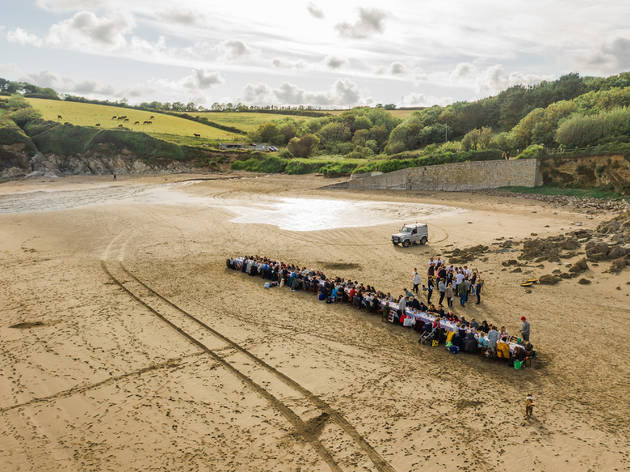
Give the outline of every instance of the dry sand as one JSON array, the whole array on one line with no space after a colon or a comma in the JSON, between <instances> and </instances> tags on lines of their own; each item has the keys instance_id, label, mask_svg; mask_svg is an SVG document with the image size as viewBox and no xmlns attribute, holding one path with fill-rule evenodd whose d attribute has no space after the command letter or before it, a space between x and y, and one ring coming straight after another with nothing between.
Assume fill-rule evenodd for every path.
<instances>
[{"instance_id":1,"label":"dry sand","mask_svg":"<svg viewBox=\"0 0 630 472\"><path fill-rule=\"evenodd\" d=\"M541 357L532 368L519 371L469 355L449 355L444 349L419 346L415 332L380 322L379 318L344 306L322 304L309 294L279 289L264 290L262 280L224 269L226 257L245 253L265 255L345 276L397 293L409 285L413 266L425 270L428 258L450 248L492 243L499 237L520 239L534 232L542 236L568 231L576 221L589 229L612 214L587 215L533 201L468 194L401 195L397 193L352 193L317 189L327 181L316 177L248 176L238 180L209 180L180 187L163 185L188 176L149 177L110 182L101 178L76 177L55 181L0 184L0 211L39 209L43 211L0 214L0 467L2 471L128 470L295 471L355 470L620 471L630 468L630 363L626 329L630 322L629 270L617 275L605 273L606 265L591 266L589 287L568 279L553 287L535 286L529 295L518 284L523 278L553 271L557 264L528 268L521 275L502 270L501 262L517 253L496 253L474 263L486 281L482 303L455 312L495 322L517 333L523 313L532 321L532 339ZM238 224L229 208L268 205L271 198L304 198L444 204L423 217L431 225L429 246L396 249L388 241L398 222L315 231L287 231L270 224ZM532 392L537 402L533 420L523 420L525 394ZM368 224L373 207L356 205L357 216ZM165 188L188 192L189 200L173 192L159 193ZM404 205L394 220L410 217ZM38 323L21 329L9 327L19 323ZM313 205L304 206L304 213L315 213Z\"/></svg>"}]
</instances>

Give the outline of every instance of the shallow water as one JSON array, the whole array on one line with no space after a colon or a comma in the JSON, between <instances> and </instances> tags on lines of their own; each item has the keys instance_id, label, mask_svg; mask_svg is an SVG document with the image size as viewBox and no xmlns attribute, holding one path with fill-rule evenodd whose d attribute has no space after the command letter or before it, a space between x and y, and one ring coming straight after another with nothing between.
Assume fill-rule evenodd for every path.
<instances>
[{"instance_id":1,"label":"shallow water","mask_svg":"<svg viewBox=\"0 0 630 472\"><path fill-rule=\"evenodd\" d=\"M189 206L225 209L235 214L231 222L251 224L271 224L285 230L296 231L310 231L349 227L371 226L396 222L412 222L419 221L428 216L463 211L453 207L416 203L403 203L376 201L361 201L337 199L303 198L275 198L264 196L257 200L247 199L221 199L191 195L177 189L194 182L160 185L158 186L111 186L77 190L47 190L0 195L0 213L19 213L57 211L103 204L143 204Z\"/></svg>"}]
</instances>

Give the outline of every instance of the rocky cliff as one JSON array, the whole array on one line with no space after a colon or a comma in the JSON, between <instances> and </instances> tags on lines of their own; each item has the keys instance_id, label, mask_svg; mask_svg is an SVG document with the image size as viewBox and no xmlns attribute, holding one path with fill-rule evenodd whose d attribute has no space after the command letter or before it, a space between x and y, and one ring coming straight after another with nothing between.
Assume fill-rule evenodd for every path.
<instances>
[{"instance_id":1,"label":"rocky cliff","mask_svg":"<svg viewBox=\"0 0 630 472\"><path fill-rule=\"evenodd\" d=\"M86 128L47 122L40 122L20 128L4 119L4 126L0 127L0 180L16 179L29 177L101 174L133 174L209 170L216 171L228 168L231 161L238 157L234 152L223 152L186 146L182 146L156 139L143 133L113 130L95 130Z\"/></svg>"}]
</instances>

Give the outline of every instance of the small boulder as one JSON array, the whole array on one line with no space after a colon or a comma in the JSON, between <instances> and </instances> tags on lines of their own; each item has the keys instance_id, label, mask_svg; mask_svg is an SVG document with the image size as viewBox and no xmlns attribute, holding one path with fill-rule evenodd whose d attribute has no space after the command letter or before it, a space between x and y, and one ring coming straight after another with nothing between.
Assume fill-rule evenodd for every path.
<instances>
[{"instance_id":1,"label":"small boulder","mask_svg":"<svg viewBox=\"0 0 630 472\"><path fill-rule=\"evenodd\" d=\"M581 259L573 264L569 269L570 273L578 274L587 271L589 267L588 266L586 259Z\"/></svg>"},{"instance_id":2,"label":"small boulder","mask_svg":"<svg viewBox=\"0 0 630 472\"><path fill-rule=\"evenodd\" d=\"M561 281L561 278L556 275L552 274L548 274L541 276L539 279L539 283L543 285L554 285Z\"/></svg>"},{"instance_id":3,"label":"small boulder","mask_svg":"<svg viewBox=\"0 0 630 472\"><path fill-rule=\"evenodd\" d=\"M607 260L610 249L609 245L604 242L595 242L591 241L585 247L586 251L586 255L588 260L594 261Z\"/></svg>"},{"instance_id":4,"label":"small boulder","mask_svg":"<svg viewBox=\"0 0 630 472\"><path fill-rule=\"evenodd\" d=\"M579 284L583 285L587 285L591 284L591 280L584 278L580 278L578 281Z\"/></svg>"},{"instance_id":5,"label":"small boulder","mask_svg":"<svg viewBox=\"0 0 630 472\"><path fill-rule=\"evenodd\" d=\"M623 258L615 259L612 263L610 268L610 272L613 273L617 274L621 272L625 267L628 263L628 262L625 257L621 257Z\"/></svg>"},{"instance_id":6,"label":"small boulder","mask_svg":"<svg viewBox=\"0 0 630 472\"><path fill-rule=\"evenodd\" d=\"M617 259L623 257L627 255L629 251L627 248L620 246L616 246L612 248L611 248L609 254L608 252L608 257L611 259Z\"/></svg>"}]
</instances>

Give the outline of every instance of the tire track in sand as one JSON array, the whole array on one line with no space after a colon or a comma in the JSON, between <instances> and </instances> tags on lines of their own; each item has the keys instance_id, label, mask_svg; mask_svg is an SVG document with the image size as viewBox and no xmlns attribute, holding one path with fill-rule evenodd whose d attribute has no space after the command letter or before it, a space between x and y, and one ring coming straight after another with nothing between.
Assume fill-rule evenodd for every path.
<instances>
[{"instance_id":1,"label":"tire track in sand","mask_svg":"<svg viewBox=\"0 0 630 472\"><path fill-rule=\"evenodd\" d=\"M322 412L319 418L324 418L337 424L354 442L370 460L379 472L394 472L393 466L389 465L357 430L350 424L346 418L317 396L297 382L276 369L240 345L220 333L151 288L126 269L121 262L116 263L116 268L121 271L122 278L115 277L105 261L101 261L102 268L114 282L128 294L176 331L210 355L271 403L273 407L280 411L295 428L298 434L306 441L312 444L322 459L327 462L332 471L342 470L330 453L317 438L318 434L314 431L310 419L307 423L271 392L262 386L196 338L172 321L163 313L152 306L145 297L138 295L139 291L143 290L200 327L215 338L226 344L250 359L263 371L281 381L284 385L297 392L309 403ZM138 285L141 290L132 290L128 285Z\"/></svg>"}]
</instances>

